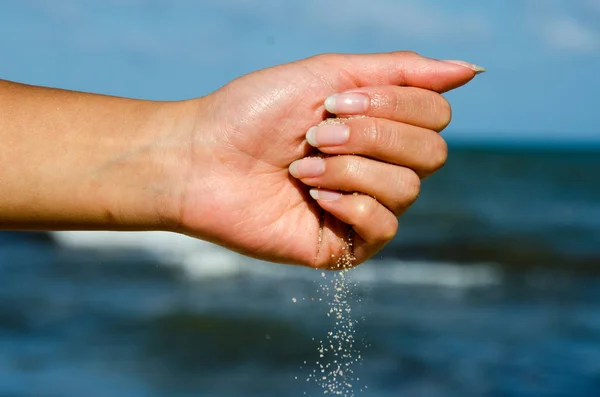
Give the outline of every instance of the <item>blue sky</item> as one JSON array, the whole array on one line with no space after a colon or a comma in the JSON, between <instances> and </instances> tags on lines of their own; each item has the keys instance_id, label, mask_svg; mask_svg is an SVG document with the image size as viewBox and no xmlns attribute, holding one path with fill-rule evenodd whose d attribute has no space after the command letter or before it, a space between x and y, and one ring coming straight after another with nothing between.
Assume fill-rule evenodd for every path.
<instances>
[{"instance_id":1,"label":"blue sky","mask_svg":"<svg viewBox=\"0 0 600 397\"><path fill-rule=\"evenodd\" d=\"M221 86L231 79L256 69L325 52L372 52L408 49L436 58L467 60L484 66L489 70L466 87L447 95L454 107L455 119L445 135L451 140L483 140L600 142L600 0L508 0L496 1L452 0L4 0L0 17L0 77L23 82L119 95L157 99L179 99L203 95Z\"/></svg>"}]
</instances>

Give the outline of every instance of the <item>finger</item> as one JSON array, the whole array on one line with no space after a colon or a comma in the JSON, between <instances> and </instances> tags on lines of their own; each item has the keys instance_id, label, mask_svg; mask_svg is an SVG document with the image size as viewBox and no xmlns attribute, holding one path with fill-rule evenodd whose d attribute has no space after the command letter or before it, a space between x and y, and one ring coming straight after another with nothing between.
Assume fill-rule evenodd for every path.
<instances>
[{"instance_id":1,"label":"finger","mask_svg":"<svg viewBox=\"0 0 600 397\"><path fill-rule=\"evenodd\" d=\"M328 78L347 86L360 87L378 85L393 85L418 87L439 92L445 92L463 85L469 81L477 74L486 70L471 63L459 61L441 61L429 58L410 52L392 52L390 53L368 54L326 54L306 59L310 67Z\"/></svg>"},{"instance_id":2,"label":"finger","mask_svg":"<svg viewBox=\"0 0 600 397\"><path fill-rule=\"evenodd\" d=\"M341 221L351 226L356 233L353 244L354 255L357 263L361 263L375 254L396 235L398 227L398 221L395 215L373 198L365 195L357 194L342 194L321 189L311 189L310 194L324 210L328 212Z\"/></svg>"},{"instance_id":3,"label":"finger","mask_svg":"<svg viewBox=\"0 0 600 397\"><path fill-rule=\"evenodd\" d=\"M291 175L299 179L306 185L332 190L350 192L360 192L371 196L384 205L396 215L402 214L418 197L420 190L420 178L415 172L407 168L394 165L358 156L346 155L348 156L333 156L325 158L310 157L299 160L292 163L289 168Z\"/></svg>"},{"instance_id":4,"label":"finger","mask_svg":"<svg viewBox=\"0 0 600 397\"><path fill-rule=\"evenodd\" d=\"M341 119L332 119L309 130L306 135L307 142L324 153L337 155L354 154L410 168L423 178L432 174L444 165L448 156L448 148L444 139L434 131L384 119L365 117L367 118Z\"/></svg>"},{"instance_id":5,"label":"finger","mask_svg":"<svg viewBox=\"0 0 600 397\"><path fill-rule=\"evenodd\" d=\"M359 88L330 96L325 101L325 107L328 112L341 116L360 115L382 118L440 131L447 127L451 120L452 114L450 103L440 94L420 88L391 86L380 86Z\"/></svg>"}]
</instances>

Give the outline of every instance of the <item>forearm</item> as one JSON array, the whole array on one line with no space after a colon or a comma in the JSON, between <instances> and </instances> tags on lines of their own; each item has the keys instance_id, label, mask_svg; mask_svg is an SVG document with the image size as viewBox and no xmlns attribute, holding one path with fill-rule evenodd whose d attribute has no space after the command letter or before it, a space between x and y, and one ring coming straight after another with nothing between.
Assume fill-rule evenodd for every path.
<instances>
[{"instance_id":1,"label":"forearm","mask_svg":"<svg viewBox=\"0 0 600 397\"><path fill-rule=\"evenodd\" d=\"M176 217L172 212L178 193L176 184L170 185L168 176L185 158L185 146L174 148L172 136L185 129L192 118L182 116L195 105L190 102L154 102L104 96L22 85L0 80L0 229L104 229L109 230L164 229L168 220Z\"/></svg>"}]
</instances>

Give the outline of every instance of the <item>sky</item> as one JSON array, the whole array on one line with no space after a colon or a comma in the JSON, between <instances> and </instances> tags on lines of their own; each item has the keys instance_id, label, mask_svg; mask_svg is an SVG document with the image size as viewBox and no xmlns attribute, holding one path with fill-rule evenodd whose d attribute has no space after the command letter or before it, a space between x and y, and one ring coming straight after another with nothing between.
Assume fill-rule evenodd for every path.
<instances>
[{"instance_id":1,"label":"sky","mask_svg":"<svg viewBox=\"0 0 600 397\"><path fill-rule=\"evenodd\" d=\"M173 100L205 95L239 76L254 70L327 52L366 53L409 50L440 59L461 59L484 66L489 70L468 85L447 95L454 109L454 120L445 133L449 141L493 142L600 143L600 0L504 0L500 1L450 0L3 0L0 15L0 78L28 83L139 98Z\"/></svg>"}]
</instances>

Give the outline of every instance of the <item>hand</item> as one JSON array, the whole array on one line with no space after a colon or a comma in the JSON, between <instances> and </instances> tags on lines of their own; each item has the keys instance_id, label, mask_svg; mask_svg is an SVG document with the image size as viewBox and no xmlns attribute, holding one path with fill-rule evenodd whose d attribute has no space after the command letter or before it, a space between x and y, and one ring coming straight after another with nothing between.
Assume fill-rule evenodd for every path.
<instances>
[{"instance_id":1,"label":"hand","mask_svg":"<svg viewBox=\"0 0 600 397\"><path fill-rule=\"evenodd\" d=\"M183 187L177 210L176 231L212 241L241 253L265 260L330 268L343 253L348 224L354 229L353 246L357 265L372 256L394 237L398 226L397 219L416 198L420 188L420 180L445 164L447 147L438 133L451 121L450 105L439 93L461 86L473 78L477 69L454 63L428 59L412 53L391 53L374 55L323 55L253 73L235 80L209 96L199 99L199 112L189 136L190 152L180 183ZM344 120L343 124L324 125L306 132L326 119L332 113L344 116L362 115L367 117ZM314 145L323 153L340 156L303 159L316 151ZM309 187L321 187L309 193Z\"/></svg>"}]
</instances>

